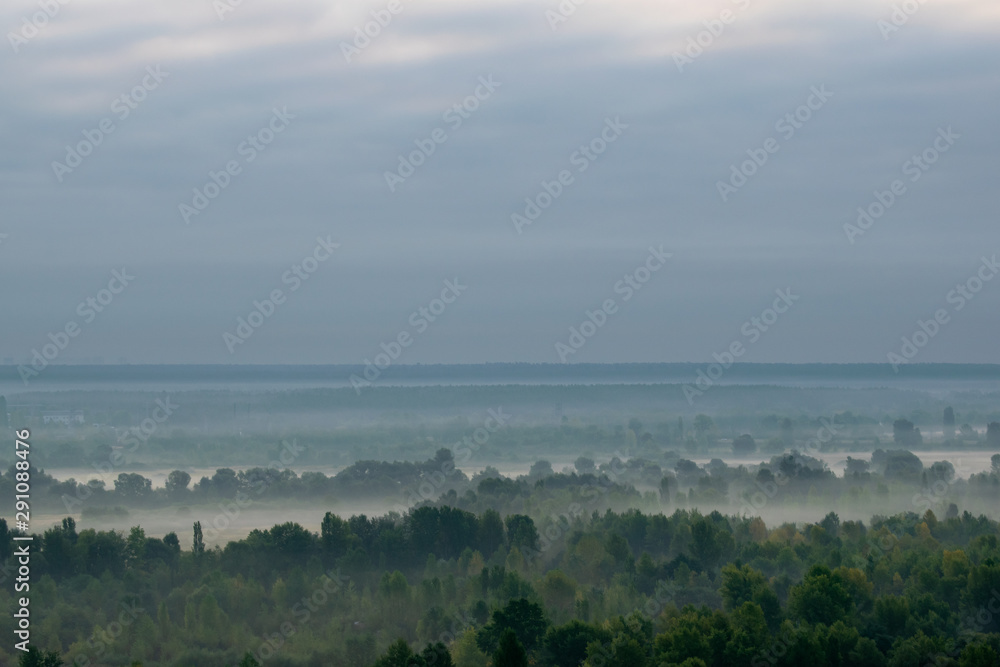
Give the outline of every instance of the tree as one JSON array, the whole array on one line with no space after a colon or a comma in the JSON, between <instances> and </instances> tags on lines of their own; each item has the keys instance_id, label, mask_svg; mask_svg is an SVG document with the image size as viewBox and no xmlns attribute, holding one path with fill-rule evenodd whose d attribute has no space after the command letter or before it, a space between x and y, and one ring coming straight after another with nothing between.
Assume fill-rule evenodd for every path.
<instances>
[{"instance_id":1,"label":"tree","mask_svg":"<svg viewBox=\"0 0 1000 667\"><path fill-rule=\"evenodd\" d=\"M714 429L714 422L708 415L702 414L697 414L694 420L694 427L697 437L701 438L706 436L711 431Z\"/></svg>"},{"instance_id":2,"label":"tree","mask_svg":"<svg viewBox=\"0 0 1000 667\"><path fill-rule=\"evenodd\" d=\"M168 494L172 496L179 496L185 492L191 480L191 476L187 472L179 470L173 470L168 476L165 482L165 488Z\"/></svg>"},{"instance_id":3,"label":"tree","mask_svg":"<svg viewBox=\"0 0 1000 667\"><path fill-rule=\"evenodd\" d=\"M501 637L497 651L493 655L493 667L527 667L528 663L526 650L518 640L516 635L512 629L506 629Z\"/></svg>"},{"instance_id":4,"label":"tree","mask_svg":"<svg viewBox=\"0 0 1000 667\"><path fill-rule=\"evenodd\" d=\"M554 473L551 463L546 460L537 460L531 467L529 471L529 477L534 478L543 478L552 476Z\"/></svg>"},{"instance_id":5,"label":"tree","mask_svg":"<svg viewBox=\"0 0 1000 667\"><path fill-rule=\"evenodd\" d=\"M555 569L548 572L541 583L541 593L548 606L566 610L572 609L576 594L577 586L575 581L559 570Z\"/></svg>"},{"instance_id":6,"label":"tree","mask_svg":"<svg viewBox=\"0 0 1000 667\"><path fill-rule=\"evenodd\" d=\"M477 643L481 649L488 654L493 653L498 647L502 634L507 630L512 630L528 652L532 651L538 646L548 627L548 622L541 607L537 604L531 602L524 598L520 598L509 602L504 608L493 612L492 620L480 630L477 636Z\"/></svg>"},{"instance_id":7,"label":"tree","mask_svg":"<svg viewBox=\"0 0 1000 667\"><path fill-rule=\"evenodd\" d=\"M423 659L413 653L405 640L401 638L389 646L384 655L376 661L374 667L422 667L426 664Z\"/></svg>"},{"instance_id":8,"label":"tree","mask_svg":"<svg viewBox=\"0 0 1000 667\"><path fill-rule=\"evenodd\" d=\"M993 473L1000 475L1000 454L996 454L991 457L991 461L992 469Z\"/></svg>"},{"instance_id":9,"label":"tree","mask_svg":"<svg viewBox=\"0 0 1000 667\"><path fill-rule=\"evenodd\" d=\"M548 659L554 667L578 667L586 659L588 646L591 642L607 643L612 638L607 630L574 619L566 625L549 629L544 638L544 646Z\"/></svg>"},{"instance_id":10,"label":"tree","mask_svg":"<svg viewBox=\"0 0 1000 667\"><path fill-rule=\"evenodd\" d=\"M583 474L592 474L596 471L595 462L592 458L581 456L576 459L574 464L578 473Z\"/></svg>"},{"instance_id":11,"label":"tree","mask_svg":"<svg viewBox=\"0 0 1000 667\"><path fill-rule=\"evenodd\" d=\"M458 637L452 645L452 654L456 667L487 667L489 657L479 649L476 640L476 631L472 628L468 628Z\"/></svg>"},{"instance_id":12,"label":"tree","mask_svg":"<svg viewBox=\"0 0 1000 667\"><path fill-rule=\"evenodd\" d=\"M445 644L439 641L433 644L428 643L422 652L420 656L428 667L456 667L451 654Z\"/></svg>"},{"instance_id":13,"label":"tree","mask_svg":"<svg viewBox=\"0 0 1000 667\"><path fill-rule=\"evenodd\" d=\"M503 520L498 512L492 509L487 509L480 518L478 533L478 542L482 553L488 558L505 544L505 533Z\"/></svg>"},{"instance_id":14,"label":"tree","mask_svg":"<svg viewBox=\"0 0 1000 667\"><path fill-rule=\"evenodd\" d=\"M349 523L332 512L326 512L321 524L321 543L323 551L332 558L339 558L359 544L358 538L352 533Z\"/></svg>"},{"instance_id":15,"label":"tree","mask_svg":"<svg viewBox=\"0 0 1000 667\"><path fill-rule=\"evenodd\" d=\"M792 588L789 599L789 610L797 617L809 623L821 623L829 625L845 618L853 609L855 603L839 575L832 572L825 565L814 565L800 584Z\"/></svg>"},{"instance_id":16,"label":"tree","mask_svg":"<svg viewBox=\"0 0 1000 667\"><path fill-rule=\"evenodd\" d=\"M955 433L955 414L953 408L949 406L944 409L943 416L943 431L946 439L950 439L954 437Z\"/></svg>"},{"instance_id":17,"label":"tree","mask_svg":"<svg viewBox=\"0 0 1000 667\"><path fill-rule=\"evenodd\" d=\"M260 667L260 664L248 650L244 655L238 666L239 667Z\"/></svg>"},{"instance_id":18,"label":"tree","mask_svg":"<svg viewBox=\"0 0 1000 667\"><path fill-rule=\"evenodd\" d=\"M149 497L152 493L152 485L151 480L147 479L136 473L120 473L118 477L115 481L115 492L124 499L133 501L142 500Z\"/></svg>"},{"instance_id":19,"label":"tree","mask_svg":"<svg viewBox=\"0 0 1000 667\"><path fill-rule=\"evenodd\" d=\"M975 643L967 645L960 655L959 660L959 667L994 667L1000 663L1000 656L990 645L983 643Z\"/></svg>"},{"instance_id":20,"label":"tree","mask_svg":"<svg viewBox=\"0 0 1000 667\"><path fill-rule=\"evenodd\" d=\"M5 562L13 551L12 535L9 530L6 520L0 517L0 562Z\"/></svg>"},{"instance_id":21,"label":"tree","mask_svg":"<svg viewBox=\"0 0 1000 667\"><path fill-rule=\"evenodd\" d=\"M526 515L514 514L507 517L505 521L509 543L511 547L515 547L523 552L528 551L532 552L537 551L539 542L539 536L533 520Z\"/></svg>"},{"instance_id":22,"label":"tree","mask_svg":"<svg viewBox=\"0 0 1000 667\"><path fill-rule=\"evenodd\" d=\"M54 651L50 652L42 652L36 646L30 645L27 652L22 655L19 663L19 667L60 667L64 664L58 653Z\"/></svg>"},{"instance_id":23,"label":"tree","mask_svg":"<svg viewBox=\"0 0 1000 667\"><path fill-rule=\"evenodd\" d=\"M1000 422L990 422L987 427L986 439L988 446L993 447L1000 448Z\"/></svg>"},{"instance_id":24,"label":"tree","mask_svg":"<svg viewBox=\"0 0 1000 667\"><path fill-rule=\"evenodd\" d=\"M669 504L671 501L672 491L676 489L676 479L669 476L665 476L661 479L659 487L660 499L663 504Z\"/></svg>"},{"instance_id":25,"label":"tree","mask_svg":"<svg viewBox=\"0 0 1000 667\"><path fill-rule=\"evenodd\" d=\"M906 447L917 446L921 445L923 441L919 428L915 428L913 422L905 419L897 419L893 424L893 437L896 444Z\"/></svg>"},{"instance_id":26,"label":"tree","mask_svg":"<svg viewBox=\"0 0 1000 667\"><path fill-rule=\"evenodd\" d=\"M9 428L7 400L4 396L0 395L0 427L5 428Z\"/></svg>"},{"instance_id":27,"label":"tree","mask_svg":"<svg viewBox=\"0 0 1000 667\"><path fill-rule=\"evenodd\" d=\"M199 557L205 553L205 546L202 529L200 521L198 521L193 524L193 537L192 552L195 557Z\"/></svg>"}]
</instances>

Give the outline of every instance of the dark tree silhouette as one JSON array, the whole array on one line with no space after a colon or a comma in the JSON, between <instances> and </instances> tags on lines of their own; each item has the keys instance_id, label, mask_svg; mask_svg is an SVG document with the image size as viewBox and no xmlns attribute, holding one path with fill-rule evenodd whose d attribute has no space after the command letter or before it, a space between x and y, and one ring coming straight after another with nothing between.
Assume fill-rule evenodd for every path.
<instances>
[{"instance_id":1,"label":"dark tree silhouette","mask_svg":"<svg viewBox=\"0 0 1000 667\"><path fill-rule=\"evenodd\" d=\"M518 640L516 635L513 630L507 629L501 637L498 648L493 657L493 667L527 667L528 663L527 658L527 654L524 648Z\"/></svg>"}]
</instances>

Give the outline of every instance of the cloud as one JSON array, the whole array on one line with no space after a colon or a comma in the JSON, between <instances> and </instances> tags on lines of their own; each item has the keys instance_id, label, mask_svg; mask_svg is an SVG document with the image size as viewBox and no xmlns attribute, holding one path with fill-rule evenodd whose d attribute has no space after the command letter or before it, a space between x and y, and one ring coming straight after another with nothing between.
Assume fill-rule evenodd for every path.
<instances>
[{"instance_id":1,"label":"cloud","mask_svg":"<svg viewBox=\"0 0 1000 667\"><path fill-rule=\"evenodd\" d=\"M67 4L17 52L0 58L0 75L11 92L0 101L0 190L5 200L0 261L3 311L25 314L0 324L0 357L23 359L106 273L126 261L142 277L100 334L79 342L79 357L125 355L135 362L231 361L220 335L319 234L332 234L344 244L336 265L240 351L242 362L356 363L394 333L440 281L459 273L471 282L469 294L413 352L413 361L552 360L552 345L653 242L673 248L678 268L589 345L578 361L701 361L777 287L802 286L802 307L773 338L755 347L756 361L877 361L987 248L999 209L992 191L999 11L994 2L963 0L927 2L886 41L876 23L891 16L893 4L852 1L819 7L785 0L704 3L588 0L552 30L545 13L560 3L408 1L350 63L341 49L389 3L241 3L220 20L210 0L151 5L109 1ZM847 243L842 227L947 125L964 135L854 247ZM607 117L619 117L631 127L520 237L509 219L598 134ZM778 130L775 123L804 104L813 86L826 84L835 94L727 203L720 200L716 185ZM503 84L392 194L383 176L437 128L450 128L444 114L491 74ZM927 361L995 361L995 347L976 328L1000 299L998 288L926 351ZM242 173L188 226L177 208L231 160L241 160ZM51 167L107 117L116 129L60 184ZM265 127L274 108L287 107L297 118L250 163L239 147ZM727 8L736 17L682 73L672 58ZM121 120L111 106L157 64L171 76ZM0 9L0 26L16 32L39 6L15 1Z\"/></svg>"}]
</instances>

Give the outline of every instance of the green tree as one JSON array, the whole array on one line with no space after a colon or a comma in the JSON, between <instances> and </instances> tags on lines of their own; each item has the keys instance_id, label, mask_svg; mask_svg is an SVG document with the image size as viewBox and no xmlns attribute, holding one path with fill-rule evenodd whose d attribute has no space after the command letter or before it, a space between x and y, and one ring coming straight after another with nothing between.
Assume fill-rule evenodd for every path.
<instances>
[{"instance_id":1,"label":"green tree","mask_svg":"<svg viewBox=\"0 0 1000 667\"><path fill-rule=\"evenodd\" d=\"M420 655L420 656L428 667L456 667L451 654L445 644L439 641L433 644L428 643Z\"/></svg>"},{"instance_id":2,"label":"green tree","mask_svg":"<svg viewBox=\"0 0 1000 667\"><path fill-rule=\"evenodd\" d=\"M170 472L164 484L166 492L173 497L179 496L185 492L191 480L190 474L184 471L177 470Z\"/></svg>"},{"instance_id":3,"label":"green tree","mask_svg":"<svg viewBox=\"0 0 1000 667\"><path fill-rule=\"evenodd\" d=\"M36 647L32 645L28 647L28 651L22 654L19 663L19 667L61 667L64 663L58 653L54 651L50 652L43 652Z\"/></svg>"},{"instance_id":4,"label":"green tree","mask_svg":"<svg viewBox=\"0 0 1000 667\"><path fill-rule=\"evenodd\" d=\"M995 667L1000 664L1000 655L990 645L983 643L974 643L968 645L962 652L959 657L959 667Z\"/></svg>"},{"instance_id":5,"label":"green tree","mask_svg":"<svg viewBox=\"0 0 1000 667\"><path fill-rule=\"evenodd\" d=\"M321 543L323 551L332 558L339 558L360 544L359 539L352 533L349 523L332 512L326 512L321 524Z\"/></svg>"},{"instance_id":6,"label":"green tree","mask_svg":"<svg viewBox=\"0 0 1000 667\"><path fill-rule=\"evenodd\" d=\"M591 643L596 642L603 644L611 641L610 633L605 630L577 620L572 620L569 624L549 629L544 638L543 644L546 652L547 660L555 667L578 667L586 659L588 647Z\"/></svg>"},{"instance_id":7,"label":"green tree","mask_svg":"<svg viewBox=\"0 0 1000 667\"><path fill-rule=\"evenodd\" d=\"M260 667L260 664L255 658L251 652L247 651L238 665L238 667Z\"/></svg>"},{"instance_id":8,"label":"green tree","mask_svg":"<svg viewBox=\"0 0 1000 667\"><path fill-rule=\"evenodd\" d=\"M1000 422L990 422L987 426L986 441L987 439L987 446L996 448L1000 448Z\"/></svg>"},{"instance_id":9,"label":"green tree","mask_svg":"<svg viewBox=\"0 0 1000 667\"><path fill-rule=\"evenodd\" d=\"M477 643L482 651L488 654L495 652L503 633L508 629L514 631L518 639L528 652L532 651L538 646L548 627L548 622L540 605L531 602L524 598L520 598L509 602L504 608L493 612L491 621L480 630L477 636Z\"/></svg>"},{"instance_id":10,"label":"green tree","mask_svg":"<svg viewBox=\"0 0 1000 667\"><path fill-rule=\"evenodd\" d=\"M488 558L494 554L500 547L504 546L505 540L505 532L503 520L498 512L493 509L487 509L480 518L479 524L478 537L479 546L482 554Z\"/></svg>"},{"instance_id":11,"label":"green tree","mask_svg":"<svg viewBox=\"0 0 1000 667\"><path fill-rule=\"evenodd\" d=\"M493 655L493 667L527 667L528 663L526 650L519 641L515 633L512 629L506 629L500 637L498 648Z\"/></svg>"},{"instance_id":12,"label":"green tree","mask_svg":"<svg viewBox=\"0 0 1000 667\"><path fill-rule=\"evenodd\" d=\"M515 547L523 553L527 551L532 552L537 551L539 542L539 535L533 520L526 515L514 514L508 516L505 521L508 539L511 547Z\"/></svg>"},{"instance_id":13,"label":"green tree","mask_svg":"<svg viewBox=\"0 0 1000 667\"><path fill-rule=\"evenodd\" d=\"M374 667L425 667L426 663L423 658L415 654L404 639L400 638L388 647L386 653L375 662Z\"/></svg>"},{"instance_id":14,"label":"green tree","mask_svg":"<svg viewBox=\"0 0 1000 667\"><path fill-rule=\"evenodd\" d=\"M825 565L814 565L799 585L792 588L789 600L790 611L797 617L809 623L822 623L828 625L845 618L853 609L853 599L840 576L832 572Z\"/></svg>"},{"instance_id":15,"label":"green tree","mask_svg":"<svg viewBox=\"0 0 1000 667\"><path fill-rule=\"evenodd\" d=\"M199 557L203 555L205 551L205 546L202 529L200 521L196 521L193 525L193 537L192 552L195 557Z\"/></svg>"},{"instance_id":16,"label":"green tree","mask_svg":"<svg viewBox=\"0 0 1000 667\"><path fill-rule=\"evenodd\" d=\"M115 481L115 493L125 500L134 501L140 501L149 498L152 494L152 481L136 473L120 473Z\"/></svg>"}]
</instances>

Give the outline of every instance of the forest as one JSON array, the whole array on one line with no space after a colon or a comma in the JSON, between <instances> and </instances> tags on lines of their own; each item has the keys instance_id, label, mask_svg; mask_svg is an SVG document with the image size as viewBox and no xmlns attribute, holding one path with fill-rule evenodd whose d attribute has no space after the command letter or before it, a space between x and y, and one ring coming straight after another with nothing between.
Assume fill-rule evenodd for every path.
<instances>
[{"instance_id":1,"label":"forest","mask_svg":"<svg viewBox=\"0 0 1000 667\"><path fill-rule=\"evenodd\" d=\"M1000 416L993 393L959 390L935 393L902 388L716 387L697 408L663 407L676 386L373 387L358 398L349 390L121 392L40 392L10 396L0 413L32 430L31 532L17 531L10 515L0 519L0 631L13 637L17 570L15 537L31 537L31 651L25 654L0 645L0 664L24 667L523 667L778 667L793 666L975 667L1000 664ZM15 497L18 468L8 457L0 474L0 497Z\"/></svg>"},{"instance_id":2,"label":"forest","mask_svg":"<svg viewBox=\"0 0 1000 667\"><path fill-rule=\"evenodd\" d=\"M669 512L598 509L609 495L635 499L639 492L600 470L584 474L544 474L533 480L485 476L459 498L453 491L402 513L341 518L329 511L316 532L291 520L214 548L206 547L202 523L192 525L188 550L176 533L150 538L139 525L126 532L79 529L71 516L38 536L31 585L36 647L20 659L20 665L249 665L386 667L540 665L550 666L853 665L986 667L1000 662L1000 523L949 507L940 515L932 509L843 521L832 511L817 523L768 525L758 516L680 509ZM0 558L7 563L3 577L12 577L12 534L5 521L0 522ZM1000 485L1000 456L983 483ZM12 592L4 586L0 604L12 608ZM5 614L3 632L13 633L14 618ZM668 484L662 504L672 503Z\"/></svg>"}]
</instances>

